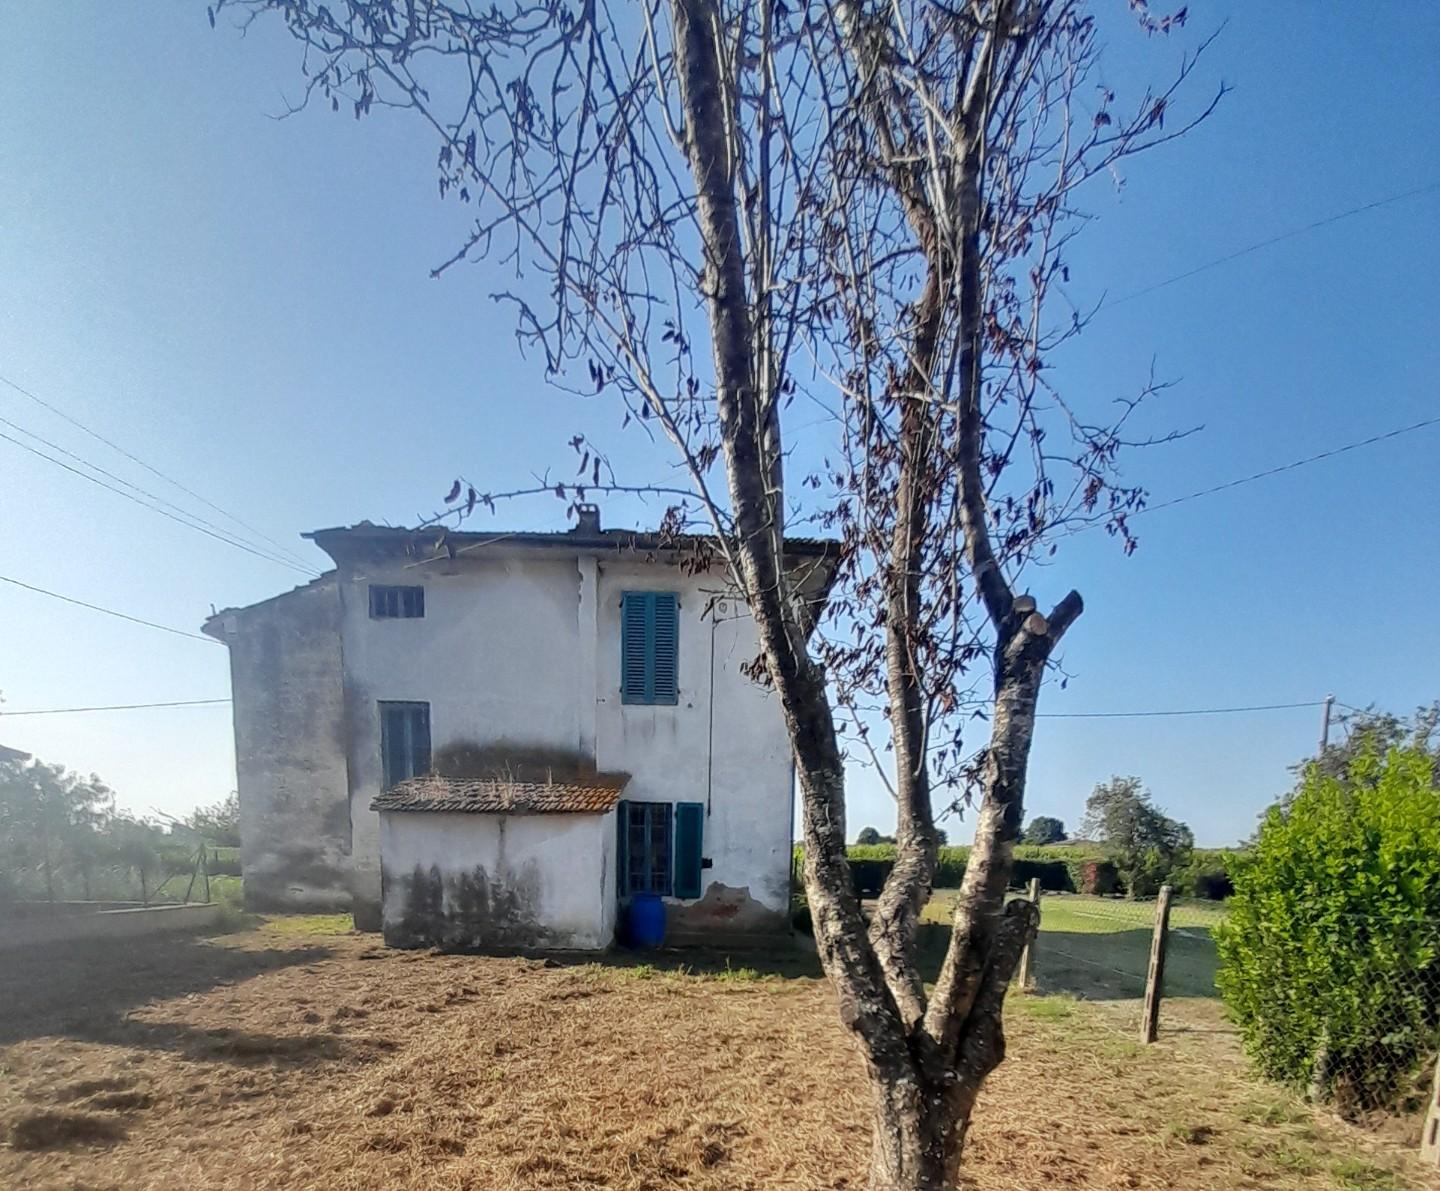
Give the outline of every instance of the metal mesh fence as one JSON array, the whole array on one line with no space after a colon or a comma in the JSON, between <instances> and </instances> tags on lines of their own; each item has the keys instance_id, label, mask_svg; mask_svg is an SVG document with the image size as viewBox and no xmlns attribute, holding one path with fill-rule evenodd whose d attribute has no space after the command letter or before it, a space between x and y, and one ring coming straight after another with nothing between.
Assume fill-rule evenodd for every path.
<instances>
[{"instance_id":1,"label":"metal mesh fence","mask_svg":"<svg viewBox=\"0 0 1440 1191\"><path fill-rule=\"evenodd\" d=\"M1251 1052L1267 1075L1297 1085L1304 1083L1311 1099L1355 1121L1374 1113L1417 1112L1431 1100L1436 1053L1440 1050L1440 920L1366 915L1342 915L1309 926L1303 933L1258 927L1257 947L1244 953L1251 975L1230 998L1240 1011Z\"/></svg>"},{"instance_id":2,"label":"metal mesh fence","mask_svg":"<svg viewBox=\"0 0 1440 1191\"><path fill-rule=\"evenodd\" d=\"M1214 932L1228 919L1223 903L1175 900L1170 906L1158 1011L1158 1034L1199 1031L1236 1034L1262 1074L1306 1093L1311 1101L1358 1123L1407 1117L1422 1127L1432 1164L1440 1164L1440 1080L1435 1071L1440 1046L1440 920L1398 920L1381 916L1349 916L1317 924L1307 936L1255 937L1256 946L1244 952L1245 983L1231 992L1229 1011L1222 1007L1217 977L1221 965ZM1032 992L1076 996L1104 1009L1096 1018L1141 1039L1158 903L1062 894L1041 899L1041 927L1031 950L1029 973Z\"/></svg>"},{"instance_id":3,"label":"metal mesh fence","mask_svg":"<svg viewBox=\"0 0 1440 1191\"><path fill-rule=\"evenodd\" d=\"M1139 1031L1157 911L1157 901L1063 894L1043 897L1041 927L1032 949L1030 973L1035 993L1070 995L1108 1007L1105 1019L1123 1029ZM1215 979L1217 963L1213 931L1226 917L1222 903L1175 901L1171 903L1162 989L1169 1013L1161 1013L1161 1028L1188 1020L1183 1002L1218 997Z\"/></svg>"}]
</instances>

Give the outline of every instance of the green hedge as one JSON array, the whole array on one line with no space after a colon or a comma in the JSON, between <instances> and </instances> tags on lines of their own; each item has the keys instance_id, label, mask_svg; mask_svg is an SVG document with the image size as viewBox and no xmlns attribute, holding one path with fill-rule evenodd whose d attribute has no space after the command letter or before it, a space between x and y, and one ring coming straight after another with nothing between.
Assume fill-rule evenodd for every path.
<instances>
[{"instance_id":1,"label":"green hedge","mask_svg":"<svg viewBox=\"0 0 1440 1191\"><path fill-rule=\"evenodd\" d=\"M1171 882L1178 894L1185 897L1212 900L1225 900L1233 894L1234 888L1231 871L1239 853L1223 850L1197 850L1192 853L1191 863L1172 872Z\"/></svg>"},{"instance_id":2,"label":"green hedge","mask_svg":"<svg viewBox=\"0 0 1440 1191\"><path fill-rule=\"evenodd\" d=\"M1076 892L1082 889L1084 859L1078 858L1074 849L1023 846L1016 849L1016 858L1011 877L1011 888L1026 889L1031 878L1039 878L1042 890L1049 892ZM862 897L873 897L878 893L893 866L896 848L891 844L853 845L847 849L855 889ZM947 846L939 849L934 885L938 888L956 888L962 883L970 848L962 846ZM803 847L797 846L794 855L797 887L800 882L803 863ZM1108 861L1096 856L1094 861L1113 870Z\"/></svg>"},{"instance_id":3,"label":"green hedge","mask_svg":"<svg viewBox=\"0 0 1440 1191\"><path fill-rule=\"evenodd\" d=\"M1010 884L1015 889L1027 889L1030 879L1038 877L1043 891L1106 894L1122 891L1115 865L1100 849L1060 845L1042 846L1017 845ZM1238 853L1232 849L1195 850L1189 865L1174 871L1169 879L1180 896L1223 900L1233 891L1228 871ZM873 897L883 885L893 865L896 849L894 844L852 845L847 848L855 888L862 896ZM938 888L954 888L961 885L970 848L966 846L940 847L934 884ZM796 889L800 888L804 846L797 845L794 852Z\"/></svg>"},{"instance_id":4,"label":"green hedge","mask_svg":"<svg viewBox=\"0 0 1440 1191\"><path fill-rule=\"evenodd\" d=\"M1220 966L1217 982L1247 1050L1267 1076L1299 1089L1310 1087L1343 1116L1353 1117L1375 1109L1405 1106L1415 1088L1426 1088L1440 1038L1440 812L1433 759L1420 749L1392 749L1384 758L1369 750L1354 759L1344 779L1324 775L1312 764L1292 801L1267 812L1252 852L1235 867L1236 891L1227 921L1216 932Z\"/></svg>"}]
</instances>

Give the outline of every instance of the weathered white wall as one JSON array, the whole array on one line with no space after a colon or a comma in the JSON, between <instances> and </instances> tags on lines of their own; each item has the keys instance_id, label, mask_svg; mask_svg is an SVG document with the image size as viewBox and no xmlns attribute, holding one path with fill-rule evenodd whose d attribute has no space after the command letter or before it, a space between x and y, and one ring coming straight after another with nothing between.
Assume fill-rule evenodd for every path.
<instances>
[{"instance_id":1,"label":"weathered white wall","mask_svg":"<svg viewBox=\"0 0 1440 1191\"><path fill-rule=\"evenodd\" d=\"M0 922L0 948L40 946L63 942L89 939L100 940L141 937L184 930L199 931L219 923L224 907L217 902L109 910L87 914L70 914L47 918L38 916L21 921Z\"/></svg>"},{"instance_id":2,"label":"weathered white wall","mask_svg":"<svg viewBox=\"0 0 1440 1191\"><path fill-rule=\"evenodd\" d=\"M671 925L680 928L779 926L788 908L791 834L791 764L789 744L777 697L739 671L759 653L753 622L733 598L706 612L720 585L716 576L685 577L677 568L602 558L598 576L597 755L600 770L629 772L626 800L709 803L702 852L714 865L702 871L702 898L685 909L672 899ZM621 600L625 590L676 591L679 595L679 700L675 706L625 705L620 698Z\"/></svg>"},{"instance_id":3,"label":"weathered white wall","mask_svg":"<svg viewBox=\"0 0 1440 1191\"><path fill-rule=\"evenodd\" d=\"M431 564L410 568L395 563L342 573L341 594L346 699L350 713L349 769L356 923L366 930L378 927L380 887L378 816L369 807L382 785L379 701L428 701L433 754L461 744L577 750L581 744L580 653L578 646L578 573L574 556L555 560L518 558ZM412 619L370 619L367 587L371 584L424 584L425 617Z\"/></svg>"},{"instance_id":4,"label":"weathered white wall","mask_svg":"<svg viewBox=\"0 0 1440 1191\"><path fill-rule=\"evenodd\" d=\"M378 816L383 872L383 928L387 944L408 947L428 946L604 949L613 939L613 876L606 868L605 831L614 834L614 815L503 815L414 812L385 812Z\"/></svg>"},{"instance_id":5,"label":"weathered white wall","mask_svg":"<svg viewBox=\"0 0 1440 1191\"><path fill-rule=\"evenodd\" d=\"M243 610L222 615L209 626L229 645L242 846L242 870L247 907L257 910L317 910L349 907L350 805L348 800L339 608L336 580L333 574L310 585Z\"/></svg>"},{"instance_id":6,"label":"weathered white wall","mask_svg":"<svg viewBox=\"0 0 1440 1191\"><path fill-rule=\"evenodd\" d=\"M433 754L458 746L555 752L590 761L599 771L628 773L627 800L707 803L702 899L672 906L671 921L679 930L783 926L789 891L792 771L787 737L776 697L739 671L758 651L752 622L734 600L704 616L719 578L684 575L674 566L611 555L504 553L502 548L412 567L398 561L343 567L337 584L346 723L351 878L357 926L377 930L381 920L380 821L369 805L382 789L379 701L429 702ZM680 594L679 701L676 706L624 705L620 696L620 602L624 590L674 590ZM424 618L371 620L367 590L371 583L424 585L427 607ZM614 814L601 840L607 875L605 913L613 916L616 893Z\"/></svg>"}]
</instances>

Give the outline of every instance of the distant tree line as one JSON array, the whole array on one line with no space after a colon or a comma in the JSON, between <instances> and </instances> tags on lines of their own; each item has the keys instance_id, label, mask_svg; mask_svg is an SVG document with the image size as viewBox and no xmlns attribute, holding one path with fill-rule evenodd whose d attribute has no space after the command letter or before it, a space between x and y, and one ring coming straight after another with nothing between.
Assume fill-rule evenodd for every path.
<instances>
[{"instance_id":1,"label":"distant tree line","mask_svg":"<svg viewBox=\"0 0 1440 1191\"><path fill-rule=\"evenodd\" d=\"M95 774L85 778L58 765L35 760L0 760L0 900L148 900L164 893L167 884L193 869L200 846L238 847L238 797L233 793L213 806L201 807L181 820L149 821L117 809L113 791Z\"/></svg>"},{"instance_id":2,"label":"distant tree line","mask_svg":"<svg viewBox=\"0 0 1440 1191\"><path fill-rule=\"evenodd\" d=\"M892 845L896 844L896 837L892 835L883 835L874 826L868 826L861 829L856 837L856 844L861 846ZM943 847L948 845L948 833L944 830L936 827L935 834L938 846Z\"/></svg>"},{"instance_id":3,"label":"distant tree line","mask_svg":"<svg viewBox=\"0 0 1440 1191\"><path fill-rule=\"evenodd\" d=\"M1183 895L1217 898L1226 896L1230 890L1224 851L1197 852L1189 826L1163 813L1139 778L1117 776L1096 786L1087 800L1082 829L1085 839L1075 842L1075 862L1088 860L1102 867L1075 887L1104 892L1119 888L1136 898L1154 896L1162 884L1172 884ZM1064 821L1051 816L1035 816L1023 830L1019 843L1029 848L1049 848L1068 842ZM856 836L857 847L893 844L895 838L881 834L875 827L864 827ZM1090 843L1083 856L1078 849ZM1038 854L1029 854L1028 859L1038 860Z\"/></svg>"}]
</instances>

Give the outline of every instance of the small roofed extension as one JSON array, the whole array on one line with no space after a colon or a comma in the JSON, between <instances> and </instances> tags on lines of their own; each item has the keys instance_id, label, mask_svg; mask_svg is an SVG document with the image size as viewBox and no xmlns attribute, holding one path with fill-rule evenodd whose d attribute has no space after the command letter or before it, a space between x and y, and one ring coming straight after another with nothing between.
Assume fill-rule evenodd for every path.
<instances>
[{"instance_id":1,"label":"small roofed extension","mask_svg":"<svg viewBox=\"0 0 1440 1191\"><path fill-rule=\"evenodd\" d=\"M672 939L697 941L721 932L784 929L789 898L793 771L779 699L743 669L759 654L755 628L709 537L601 529L597 509L585 508L574 530L556 533L398 529L365 523L306 534L333 559L335 569L305 587L246 608L217 612L204 630L230 645L246 900L256 910L351 908L360 929L382 929L395 946L598 948L610 944L623 903L640 892L666 899ZM833 541L786 539L786 566L802 596L818 605L827 597L838 549Z\"/></svg>"}]
</instances>

